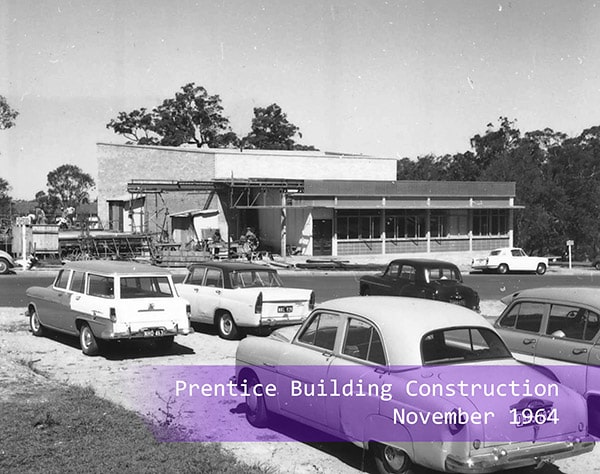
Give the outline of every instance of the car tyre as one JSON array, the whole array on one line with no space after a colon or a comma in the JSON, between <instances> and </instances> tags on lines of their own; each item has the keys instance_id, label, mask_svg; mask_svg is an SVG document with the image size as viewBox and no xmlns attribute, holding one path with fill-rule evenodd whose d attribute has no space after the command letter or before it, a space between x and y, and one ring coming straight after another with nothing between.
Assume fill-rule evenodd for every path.
<instances>
[{"instance_id":1,"label":"car tyre","mask_svg":"<svg viewBox=\"0 0 600 474\"><path fill-rule=\"evenodd\" d=\"M80 344L82 352L86 355L91 356L96 356L99 352L99 346L93 333L91 329L87 323L83 323L81 327L79 332Z\"/></svg>"},{"instance_id":2,"label":"car tyre","mask_svg":"<svg viewBox=\"0 0 600 474\"><path fill-rule=\"evenodd\" d=\"M539 263L536 269L536 273L539 275L542 275L546 273L547 268L545 264L541 263Z\"/></svg>"},{"instance_id":3,"label":"car tyre","mask_svg":"<svg viewBox=\"0 0 600 474\"><path fill-rule=\"evenodd\" d=\"M216 320L216 325L217 331L220 337L224 339L230 340L234 340L238 338L240 332L234 320L232 315L227 311L222 311L217 315Z\"/></svg>"},{"instance_id":4,"label":"car tyre","mask_svg":"<svg viewBox=\"0 0 600 474\"><path fill-rule=\"evenodd\" d=\"M370 296L371 294L370 288L367 286L362 286L360 290L360 295L363 296Z\"/></svg>"},{"instance_id":5,"label":"car tyre","mask_svg":"<svg viewBox=\"0 0 600 474\"><path fill-rule=\"evenodd\" d=\"M508 265L503 263L499 265L497 271L501 274L505 274L507 273L509 269Z\"/></svg>"},{"instance_id":6,"label":"car tyre","mask_svg":"<svg viewBox=\"0 0 600 474\"><path fill-rule=\"evenodd\" d=\"M32 309L30 312L29 322L31 331L34 335L39 337L43 336L45 332L45 327L40 323L39 317L36 310Z\"/></svg>"},{"instance_id":7,"label":"car tyre","mask_svg":"<svg viewBox=\"0 0 600 474\"><path fill-rule=\"evenodd\" d=\"M265 397L261 387L254 388L261 383L253 373L248 379L247 384L247 390L249 394L246 398L246 420L253 426L259 428L263 428L268 425L269 415L268 411L266 407ZM259 393L255 394L255 390Z\"/></svg>"},{"instance_id":8,"label":"car tyre","mask_svg":"<svg viewBox=\"0 0 600 474\"><path fill-rule=\"evenodd\" d=\"M9 273L10 266L8 261L4 258L0 258L0 274L5 274Z\"/></svg>"},{"instance_id":9,"label":"car tyre","mask_svg":"<svg viewBox=\"0 0 600 474\"><path fill-rule=\"evenodd\" d=\"M374 445L374 455L377 471L381 474L411 474L414 472L412 468L412 461L406 452L391 446L378 443Z\"/></svg>"},{"instance_id":10,"label":"car tyre","mask_svg":"<svg viewBox=\"0 0 600 474\"><path fill-rule=\"evenodd\" d=\"M593 264L593 265L596 270L600 270L600 261L598 261Z\"/></svg>"}]
</instances>

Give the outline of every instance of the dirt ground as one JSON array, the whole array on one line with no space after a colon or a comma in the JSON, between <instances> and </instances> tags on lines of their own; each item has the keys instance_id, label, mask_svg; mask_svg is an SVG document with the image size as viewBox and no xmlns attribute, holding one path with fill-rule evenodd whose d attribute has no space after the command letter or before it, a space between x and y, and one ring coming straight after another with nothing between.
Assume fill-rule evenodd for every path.
<instances>
[{"instance_id":1,"label":"dirt ground","mask_svg":"<svg viewBox=\"0 0 600 474\"><path fill-rule=\"evenodd\" d=\"M221 340L207 328L200 328L195 334L177 338L173 349L167 353L160 352L151 345L141 344L113 347L109 356L86 357L80 351L77 339L58 335L39 338L33 336L29 331L27 319L21 310L13 308L0 308L0 399L5 401L17 397L22 400L43 399L45 385L50 384L73 384L92 387L98 395L133 410L148 415L148 399L153 397L157 410L168 395L148 393L151 387L146 376L149 366L233 365L237 342ZM275 472L290 473L360 473L367 465L362 450L345 444L288 442L248 442L224 443L225 447L244 462L259 463ZM563 460L536 470L536 474L581 474L600 471L600 448L596 448L593 452L576 458ZM211 416L227 416L227 426L236 426L251 430L243 415L233 407L229 410L222 410L221 414L180 411L176 415L183 417L187 426L192 417L200 423ZM484 303L482 308L485 315L498 314L503 307ZM273 439L267 430L257 430L256 439ZM523 474L534 470L515 471ZM238 418L240 423L229 423ZM154 416L163 416L157 411ZM432 471L419 470L423 473Z\"/></svg>"}]
</instances>

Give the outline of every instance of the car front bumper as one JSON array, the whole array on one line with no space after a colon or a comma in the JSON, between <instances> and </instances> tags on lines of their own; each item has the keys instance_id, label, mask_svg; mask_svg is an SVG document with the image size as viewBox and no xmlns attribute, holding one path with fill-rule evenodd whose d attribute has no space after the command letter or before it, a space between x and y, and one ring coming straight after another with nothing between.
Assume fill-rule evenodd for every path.
<instances>
[{"instance_id":1,"label":"car front bumper","mask_svg":"<svg viewBox=\"0 0 600 474\"><path fill-rule=\"evenodd\" d=\"M457 456L448 455L445 462L445 468L447 472L484 474L509 469L531 466L540 467L545 464L560 459L574 456L592 451L594 447L594 439L590 435L578 441L561 441L531 444L520 443L496 448L484 448L481 453L477 453L463 459Z\"/></svg>"}]
</instances>

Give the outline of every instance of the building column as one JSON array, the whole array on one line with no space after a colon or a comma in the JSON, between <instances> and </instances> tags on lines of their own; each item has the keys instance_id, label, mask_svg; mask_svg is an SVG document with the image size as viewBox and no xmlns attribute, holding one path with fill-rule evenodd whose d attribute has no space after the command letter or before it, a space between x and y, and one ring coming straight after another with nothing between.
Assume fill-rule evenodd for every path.
<instances>
[{"instance_id":1,"label":"building column","mask_svg":"<svg viewBox=\"0 0 600 474\"><path fill-rule=\"evenodd\" d=\"M509 209L508 222L508 246L513 248L514 244L514 211L513 209Z\"/></svg>"},{"instance_id":2,"label":"building column","mask_svg":"<svg viewBox=\"0 0 600 474\"><path fill-rule=\"evenodd\" d=\"M431 253L431 229L430 225L431 213L430 209L427 209L426 214L426 249L427 253Z\"/></svg>"},{"instance_id":3,"label":"building column","mask_svg":"<svg viewBox=\"0 0 600 474\"><path fill-rule=\"evenodd\" d=\"M470 208L467 212L468 212L468 219L467 217L468 225L468 229L469 247L469 251L472 252L473 250L473 212Z\"/></svg>"},{"instance_id":4,"label":"building column","mask_svg":"<svg viewBox=\"0 0 600 474\"><path fill-rule=\"evenodd\" d=\"M381 254L384 255L386 254L386 230L385 232L386 226L386 211L384 207L382 210L380 226L380 233L381 237L382 249ZM383 199L383 203L385 206L385 196Z\"/></svg>"},{"instance_id":5,"label":"building column","mask_svg":"<svg viewBox=\"0 0 600 474\"><path fill-rule=\"evenodd\" d=\"M281 209L280 220L281 224L280 233L280 241L281 247L280 254L284 259L287 255L287 222L286 193L282 191L281 196Z\"/></svg>"},{"instance_id":6,"label":"building column","mask_svg":"<svg viewBox=\"0 0 600 474\"><path fill-rule=\"evenodd\" d=\"M337 213L336 209L333 209L332 226L332 257L334 257L338 255L338 248L337 219Z\"/></svg>"}]
</instances>

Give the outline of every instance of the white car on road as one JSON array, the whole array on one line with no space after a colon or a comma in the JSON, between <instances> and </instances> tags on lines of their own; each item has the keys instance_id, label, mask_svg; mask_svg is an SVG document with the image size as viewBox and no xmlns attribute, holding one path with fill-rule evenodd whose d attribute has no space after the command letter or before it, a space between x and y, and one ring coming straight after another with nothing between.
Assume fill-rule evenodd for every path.
<instances>
[{"instance_id":1,"label":"white car on road","mask_svg":"<svg viewBox=\"0 0 600 474\"><path fill-rule=\"evenodd\" d=\"M528 256L522 248L508 247L491 250L488 256L473 259L471 266L473 270L488 271L495 271L501 274L507 273L510 271L533 272L543 276L548 267L548 258L542 257Z\"/></svg>"}]
</instances>

